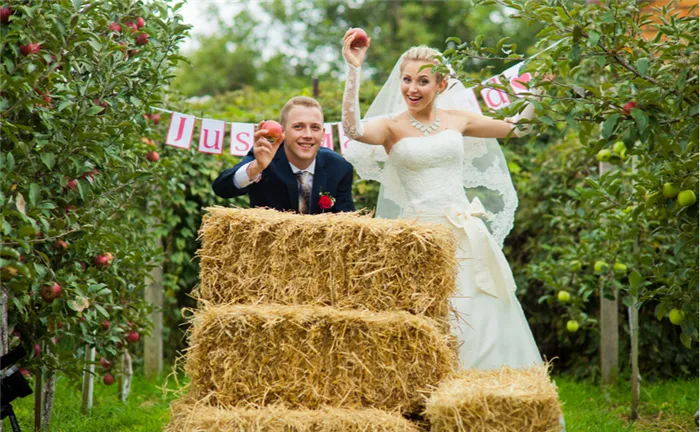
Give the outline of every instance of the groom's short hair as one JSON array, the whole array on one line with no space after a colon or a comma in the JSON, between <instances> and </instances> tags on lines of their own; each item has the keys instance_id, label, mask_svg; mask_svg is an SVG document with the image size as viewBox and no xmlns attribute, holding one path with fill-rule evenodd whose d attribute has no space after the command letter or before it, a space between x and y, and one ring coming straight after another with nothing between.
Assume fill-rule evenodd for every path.
<instances>
[{"instance_id":1,"label":"groom's short hair","mask_svg":"<svg viewBox=\"0 0 700 432\"><path fill-rule=\"evenodd\" d=\"M299 97L294 97L287 102L282 109L280 115L280 122L284 128L287 116L289 112L293 107L298 106L303 106L311 108L317 108L321 113L323 118L323 111L321 106L319 102L314 99L310 97L304 96L297 96Z\"/></svg>"}]
</instances>

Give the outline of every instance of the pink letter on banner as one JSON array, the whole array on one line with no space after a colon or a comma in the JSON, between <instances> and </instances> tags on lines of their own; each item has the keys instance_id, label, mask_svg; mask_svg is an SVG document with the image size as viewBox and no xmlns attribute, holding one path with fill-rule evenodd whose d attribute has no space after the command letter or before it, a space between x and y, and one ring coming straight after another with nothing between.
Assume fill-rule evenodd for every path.
<instances>
[{"instance_id":1,"label":"pink letter on banner","mask_svg":"<svg viewBox=\"0 0 700 432\"><path fill-rule=\"evenodd\" d=\"M250 123L232 123L231 128L231 141L230 154L234 156L245 156L253 148L254 140L253 136L254 134L254 124Z\"/></svg>"},{"instance_id":2,"label":"pink letter on banner","mask_svg":"<svg viewBox=\"0 0 700 432\"><path fill-rule=\"evenodd\" d=\"M321 146L327 148L331 150L335 150L334 149L333 128L331 123L325 123L324 126L324 137Z\"/></svg>"},{"instance_id":3,"label":"pink letter on banner","mask_svg":"<svg viewBox=\"0 0 700 432\"><path fill-rule=\"evenodd\" d=\"M523 64L522 62L517 64L503 72L503 74L509 82L513 90L517 94L529 91L524 83L526 83L530 81L532 77L530 73L520 74L520 69Z\"/></svg>"},{"instance_id":4,"label":"pink letter on banner","mask_svg":"<svg viewBox=\"0 0 700 432\"><path fill-rule=\"evenodd\" d=\"M493 110L497 110L509 105L511 103L510 99L506 93L502 91L495 89L489 88L485 88L481 90L481 95L484 101L489 108ZM493 77L488 81L496 84L500 84L498 77Z\"/></svg>"},{"instance_id":5,"label":"pink letter on banner","mask_svg":"<svg viewBox=\"0 0 700 432\"><path fill-rule=\"evenodd\" d=\"M226 125L227 124L223 121L208 119L202 119L201 125L199 145L198 151L203 153L214 154L222 154L223 150Z\"/></svg>"},{"instance_id":6,"label":"pink letter on banner","mask_svg":"<svg viewBox=\"0 0 700 432\"><path fill-rule=\"evenodd\" d=\"M196 116L186 115L181 113L173 112L170 121L169 128L166 139L166 144L172 146L187 149L190 147L196 120Z\"/></svg>"},{"instance_id":7,"label":"pink letter on banner","mask_svg":"<svg viewBox=\"0 0 700 432\"><path fill-rule=\"evenodd\" d=\"M342 126L339 122L338 127L338 135L339 137L341 154L345 154L344 153L347 148L348 144L351 139L346 135Z\"/></svg>"}]
</instances>

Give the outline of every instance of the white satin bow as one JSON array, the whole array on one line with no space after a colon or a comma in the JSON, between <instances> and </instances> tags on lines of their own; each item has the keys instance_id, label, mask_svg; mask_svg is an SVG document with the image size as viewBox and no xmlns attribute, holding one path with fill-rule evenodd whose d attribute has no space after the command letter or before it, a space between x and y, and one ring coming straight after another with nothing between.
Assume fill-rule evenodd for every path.
<instances>
[{"instance_id":1,"label":"white satin bow","mask_svg":"<svg viewBox=\"0 0 700 432\"><path fill-rule=\"evenodd\" d=\"M464 231L468 245L467 256L467 263L473 271L478 288L488 294L501 299L506 302L510 302L511 295L515 292L516 286L510 267L501 249L496 243L482 219L488 217L483 206L478 198L474 198L466 208L460 208L454 205L446 209L446 217L454 226Z\"/></svg>"}]
</instances>

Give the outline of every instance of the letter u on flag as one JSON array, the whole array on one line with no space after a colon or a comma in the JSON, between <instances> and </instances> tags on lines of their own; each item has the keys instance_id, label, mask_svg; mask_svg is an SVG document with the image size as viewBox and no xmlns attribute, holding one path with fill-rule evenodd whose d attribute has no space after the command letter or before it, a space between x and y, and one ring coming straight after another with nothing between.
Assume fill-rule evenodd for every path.
<instances>
[{"instance_id":1,"label":"letter u on flag","mask_svg":"<svg viewBox=\"0 0 700 432\"><path fill-rule=\"evenodd\" d=\"M183 114L177 112L173 112L171 118L169 128L166 139L166 144L172 146L185 149L189 149L192 139L196 120L195 116Z\"/></svg>"},{"instance_id":2,"label":"letter u on flag","mask_svg":"<svg viewBox=\"0 0 700 432\"><path fill-rule=\"evenodd\" d=\"M226 125L226 122L217 120L207 119L202 119L201 125L199 145L198 151L203 153L214 154L222 154L223 150Z\"/></svg>"}]
</instances>

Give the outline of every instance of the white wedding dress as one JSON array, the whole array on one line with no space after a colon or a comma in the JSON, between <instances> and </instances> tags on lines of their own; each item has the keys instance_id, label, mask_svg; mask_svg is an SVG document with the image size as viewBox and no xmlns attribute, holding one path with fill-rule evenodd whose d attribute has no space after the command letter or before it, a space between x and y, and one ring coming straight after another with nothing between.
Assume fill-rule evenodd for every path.
<instances>
[{"instance_id":1,"label":"white wedding dress","mask_svg":"<svg viewBox=\"0 0 700 432\"><path fill-rule=\"evenodd\" d=\"M452 328L460 343L459 359L462 368L497 369L504 365L516 368L522 368L542 364L541 357L520 304L515 295L515 286L510 268L499 246L488 231L482 219L486 216L478 198L470 202L464 191L462 178L465 147L461 133L451 130L444 130L431 136L403 138L392 147L388 157L405 193L406 202L401 217L427 223L443 224L452 230L458 242L457 257L459 263L456 295L450 300L454 313L451 317Z\"/></svg>"}]
</instances>

